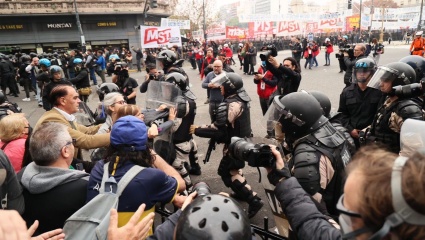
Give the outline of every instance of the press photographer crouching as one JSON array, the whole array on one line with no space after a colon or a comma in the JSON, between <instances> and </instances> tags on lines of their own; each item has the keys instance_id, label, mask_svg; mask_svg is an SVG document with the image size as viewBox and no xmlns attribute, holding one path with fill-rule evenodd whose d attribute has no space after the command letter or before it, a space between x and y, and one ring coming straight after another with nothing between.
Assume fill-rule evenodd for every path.
<instances>
[{"instance_id":1,"label":"press photographer crouching","mask_svg":"<svg viewBox=\"0 0 425 240\"><path fill-rule=\"evenodd\" d=\"M260 50L267 50L266 54L260 54L260 58L262 62L266 61L266 67L278 80L277 85L277 89L274 94L271 95L271 97L278 95L284 95L288 94L292 92L297 92L300 84L301 78L301 70L296 60L292 57L285 58L283 61L283 64L280 64L275 57L277 56L277 51L273 44L268 46L264 47Z\"/></svg>"},{"instance_id":2,"label":"press photographer crouching","mask_svg":"<svg viewBox=\"0 0 425 240\"><path fill-rule=\"evenodd\" d=\"M347 49L343 51L344 59L344 63L346 67L346 68L344 76L344 83L347 87L351 85L351 79L353 72L353 68L358 59L366 58L365 54L366 50L366 48L365 44L356 44L353 50L353 54L351 57L349 49Z\"/></svg>"},{"instance_id":3,"label":"press photographer crouching","mask_svg":"<svg viewBox=\"0 0 425 240\"><path fill-rule=\"evenodd\" d=\"M344 188L344 193L340 198L337 204L337 208L340 213L339 220L341 230L337 229L330 225L323 214L319 212L311 199L298 182L296 178L291 176L287 165L276 148L272 147L273 154L276 158L276 168L268 168L268 180L276 186L274 191L290 223L293 230L297 233L298 239L367 239L371 240L386 239L425 239L425 233L425 154L423 150L416 153L409 158L401 157L389 152L373 147L361 148L346 168L348 176Z\"/></svg>"}]
</instances>

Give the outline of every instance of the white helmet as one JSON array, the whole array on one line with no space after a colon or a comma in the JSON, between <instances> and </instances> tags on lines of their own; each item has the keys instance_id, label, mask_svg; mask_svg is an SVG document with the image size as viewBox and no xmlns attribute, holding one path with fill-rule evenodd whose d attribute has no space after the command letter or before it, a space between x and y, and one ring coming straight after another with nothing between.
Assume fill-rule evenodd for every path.
<instances>
[{"instance_id":1,"label":"white helmet","mask_svg":"<svg viewBox=\"0 0 425 240\"><path fill-rule=\"evenodd\" d=\"M228 44L224 44L224 47L229 47L229 45Z\"/></svg>"},{"instance_id":2,"label":"white helmet","mask_svg":"<svg viewBox=\"0 0 425 240\"><path fill-rule=\"evenodd\" d=\"M243 44L241 43L239 43L239 47L243 47Z\"/></svg>"},{"instance_id":3,"label":"white helmet","mask_svg":"<svg viewBox=\"0 0 425 240\"><path fill-rule=\"evenodd\" d=\"M417 33L416 31L416 36L421 36L423 33L423 31L418 31Z\"/></svg>"},{"instance_id":4,"label":"white helmet","mask_svg":"<svg viewBox=\"0 0 425 240\"><path fill-rule=\"evenodd\" d=\"M330 41L330 39L328 38L326 38L325 41L326 42Z\"/></svg>"}]
</instances>

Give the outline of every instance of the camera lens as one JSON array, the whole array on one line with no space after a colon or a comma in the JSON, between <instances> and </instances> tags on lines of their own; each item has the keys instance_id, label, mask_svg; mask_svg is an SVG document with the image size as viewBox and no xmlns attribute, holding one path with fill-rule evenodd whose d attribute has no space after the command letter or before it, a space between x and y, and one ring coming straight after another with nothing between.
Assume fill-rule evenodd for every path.
<instances>
[{"instance_id":1,"label":"camera lens","mask_svg":"<svg viewBox=\"0 0 425 240\"><path fill-rule=\"evenodd\" d=\"M195 184L194 183L193 190L191 191L196 191L198 196L203 196L211 194L211 192L210 188L208 184L204 182L199 182Z\"/></svg>"},{"instance_id":2,"label":"camera lens","mask_svg":"<svg viewBox=\"0 0 425 240\"><path fill-rule=\"evenodd\" d=\"M230 145L229 146L229 152L232 157L239 160L243 161L247 160L248 156L247 156L251 149L255 148L255 144L251 143L248 142L241 138L233 137Z\"/></svg>"}]
</instances>

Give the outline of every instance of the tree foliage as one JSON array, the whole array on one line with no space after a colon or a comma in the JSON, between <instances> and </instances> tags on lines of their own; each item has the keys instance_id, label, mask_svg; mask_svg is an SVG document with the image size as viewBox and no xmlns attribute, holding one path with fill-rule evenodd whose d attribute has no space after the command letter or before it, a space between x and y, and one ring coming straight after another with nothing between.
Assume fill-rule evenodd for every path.
<instances>
[{"instance_id":1,"label":"tree foliage","mask_svg":"<svg viewBox=\"0 0 425 240\"><path fill-rule=\"evenodd\" d=\"M207 27L217 20L217 14L215 10L215 6L216 0L171 0L169 5L175 4L173 8L174 10L172 18L185 19L191 21L191 31L203 29L203 21L204 19L203 12L204 2L205 4L205 13L206 25Z\"/></svg>"}]
</instances>

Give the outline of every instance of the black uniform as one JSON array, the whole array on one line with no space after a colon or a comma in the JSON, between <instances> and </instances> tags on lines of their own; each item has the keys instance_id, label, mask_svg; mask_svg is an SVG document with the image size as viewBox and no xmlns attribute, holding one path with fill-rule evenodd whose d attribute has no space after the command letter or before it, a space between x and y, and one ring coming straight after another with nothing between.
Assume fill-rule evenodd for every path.
<instances>
[{"instance_id":1,"label":"black uniform","mask_svg":"<svg viewBox=\"0 0 425 240\"><path fill-rule=\"evenodd\" d=\"M322 194L322 202L324 202L329 213L334 217L339 216L336 208L337 202L343 191L345 179L345 167L351 159L350 149L346 139L343 134L339 131L328 121L316 131L300 139L294 144L292 154L292 159L290 163L289 169L294 168L294 175L298 180L300 184L307 193L313 196L317 193ZM322 156L326 156L331 162L334 173L330 181L325 187L321 186L321 177L320 166L321 162L320 160Z\"/></svg>"},{"instance_id":2,"label":"black uniform","mask_svg":"<svg viewBox=\"0 0 425 240\"><path fill-rule=\"evenodd\" d=\"M0 84L1 88L4 93L6 92L6 88L9 87L10 92L10 96L11 95L18 97L18 89L16 88L15 77L15 70L13 64L9 61L1 58L0 63L0 78L1 80Z\"/></svg>"},{"instance_id":3,"label":"black uniform","mask_svg":"<svg viewBox=\"0 0 425 240\"><path fill-rule=\"evenodd\" d=\"M350 86L351 82L351 80L353 72L353 66L354 68L355 64L357 61L358 60L367 57L363 55L359 55L359 56L353 59L349 58L351 57L344 56L344 63L346 67L344 77L344 83L347 87Z\"/></svg>"},{"instance_id":4,"label":"black uniform","mask_svg":"<svg viewBox=\"0 0 425 240\"><path fill-rule=\"evenodd\" d=\"M409 119L424 120L424 116L420 105L416 102L409 99L397 99L391 103L388 97L384 104L379 108L377 113L373 121L371 132L369 140L374 141L385 144L389 150L397 154L400 152L400 129L394 126L394 120L390 119L393 113L397 114L403 120Z\"/></svg>"},{"instance_id":5,"label":"black uniform","mask_svg":"<svg viewBox=\"0 0 425 240\"><path fill-rule=\"evenodd\" d=\"M89 76L88 69L82 67L80 71L75 73L76 74L75 78L68 79L68 81L75 85L77 89L77 91L84 88L90 88L90 81ZM89 95L85 95L79 94L81 96L79 96L82 101L87 102L88 96Z\"/></svg>"},{"instance_id":6,"label":"black uniform","mask_svg":"<svg viewBox=\"0 0 425 240\"><path fill-rule=\"evenodd\" d=\"M358 84L352 84L345 88L340 95L339 109L338 110L341 114L340 120L343 126L351 133L352 130L355 129L361 130L371 125L377 110L382 94L380 90L368 87L363 91L359 88ZM355 139L355 143L357 148L359 147L359 139Z\"/></svg>"},{"instance_id":7,"label":"black uniform","mask_svg":"<svg viewBox=\"0 0 425 240\"><path fill-rule=\"evenodd\" d=\"M301 58L303 52L301 44L299 42L295 43L295 44L291 46L292 56L294 58L295 58L299 66L300 66L300 62Z\"/></svg>"},{"instance_id":8,"label":"black uniform","mask_svg":"<svg viewBox=\"0 0 425 240\"><path fill-rule=\"evenodd\" d=\"M297 92L300 84L301 78L301 74L293 70L288 68L281 65L277 68L273 67L268 64L267 69L278 79L277 86L276 94L281 95L286 95L292 92Z\"/></svg>"}]
</instances>

